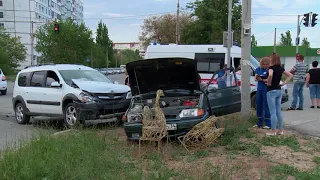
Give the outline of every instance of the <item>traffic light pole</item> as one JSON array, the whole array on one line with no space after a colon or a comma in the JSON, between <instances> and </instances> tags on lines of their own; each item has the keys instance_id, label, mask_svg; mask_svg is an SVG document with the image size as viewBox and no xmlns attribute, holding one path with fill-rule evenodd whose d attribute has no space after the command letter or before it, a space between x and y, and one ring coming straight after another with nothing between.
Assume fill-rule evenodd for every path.
<instances>
[{"instance_id":1,"label":"traffic light pole","mask_svg":"<svg viewBox=\"0 0 320 180\"><path fill-rule=\"evenodd\" d=\"M300 15L298 15L297 26L297 31L296 46L296 53L299 53L299 49L300 37L299 39L300 31Z\"/></svg>"},{"instance_id":2,"label":"traffic light pole","mask_svg":"<svg viewBox=\"0 0 320 180\"><path fill-rule=\"evenodd\" d=\"M244 118L250 117L249 116L251 108L250 91L250 73L249 68L250 68L251 46L251 8L252 0L243 0L242 3L242 20L241 39L242 37L241 46L241 113Z\"/></svg>"}]
</instances>

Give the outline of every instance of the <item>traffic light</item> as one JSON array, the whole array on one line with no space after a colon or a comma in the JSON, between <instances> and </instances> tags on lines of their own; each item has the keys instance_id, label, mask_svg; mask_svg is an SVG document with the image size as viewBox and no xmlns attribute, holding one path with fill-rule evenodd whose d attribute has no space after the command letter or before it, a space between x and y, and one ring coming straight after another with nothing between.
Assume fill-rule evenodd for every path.
<instances>
[{"instance_id":1,"label":"traffic light","mask_svg":"<svg viewBox=\"0 0 320 180\"><path fill-rule=\"evenodd\" d=\"M60 28L59 30L59 25L60 24L56 23L54 25L54 30L56 33L60 33L59 32Z\"/></svg>"},{"instance_id":2,"label":"traffic light","mask_svg":"<svg viewBox=\"0 0 320 180\"><path fill-rule=\"evenodd\" d=\"M311 27L314 27L317 23L315 22L319 19L315 18L319 15L315 13L313 15L312 13Z\"/></svg>"},{"instance_id":3,"label":"traffic light","mask_svg":"<svg viewBox=\"0 0 320 180\"><path fill-rule=\"evenodd\" d=\"M308 27L309 25L309 20L310 16L309 18L309 13L305 14L304 15L304 19L303 17L304 22L305 23L303 23L305 27Z\"/></svg>"}]
</instances>

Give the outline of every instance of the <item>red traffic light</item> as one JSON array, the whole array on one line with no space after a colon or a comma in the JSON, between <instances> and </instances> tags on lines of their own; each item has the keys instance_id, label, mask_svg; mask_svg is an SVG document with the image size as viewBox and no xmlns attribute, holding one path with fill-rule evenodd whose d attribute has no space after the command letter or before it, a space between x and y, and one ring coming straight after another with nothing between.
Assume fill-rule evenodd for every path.
<instances>
[{"instance_id":1,"label":"red traffic light","mask_svg":"<svg viewBox=\"0 0 320 180\"><path fill-rule=\"evenodd\" d=\"M54 31L58 33L59 31L59 24L55 23L54 26Z\"/></svg>"}]
</instances>

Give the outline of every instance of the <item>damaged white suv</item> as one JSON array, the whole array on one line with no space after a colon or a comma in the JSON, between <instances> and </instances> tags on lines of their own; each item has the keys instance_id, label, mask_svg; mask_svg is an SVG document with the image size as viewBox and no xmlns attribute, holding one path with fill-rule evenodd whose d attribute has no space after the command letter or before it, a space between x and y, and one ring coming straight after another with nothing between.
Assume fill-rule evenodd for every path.
<instances>
[{"instance_id":1,"label":"damaged white suv","mask_svg":"<svg viewBox=\"0 0 320 180\"><path fill-rule=\"evenodd\" d=\"M107 77L96 70L86 66L78 65L56 64L58 65L43 65L28 67L18 73L15 81L12 102L16 120L20 124L25 124L29 122L31 116L44 116L63 117L65 123L67 127L71 127L88 120L101 120L98 122L111 122L120 120L129 106L131 98L130 88L112 81Z\"/></svg>"}]
</instances>

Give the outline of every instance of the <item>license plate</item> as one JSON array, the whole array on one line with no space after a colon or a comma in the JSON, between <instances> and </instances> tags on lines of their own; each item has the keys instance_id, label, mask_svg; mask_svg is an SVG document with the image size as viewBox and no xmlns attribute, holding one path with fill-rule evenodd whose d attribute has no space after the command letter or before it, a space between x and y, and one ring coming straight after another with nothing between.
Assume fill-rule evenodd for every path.
<instances>
[{"instance_id":1,"label":"license plate","mask_svg":"<svg viewBox=\"0 0 320 180\"><path fill-rule=\"evenodd\" d=\"M166 124L166 129L169 130L177 130L177 124Z\"/></svg>"}]
</instances>

